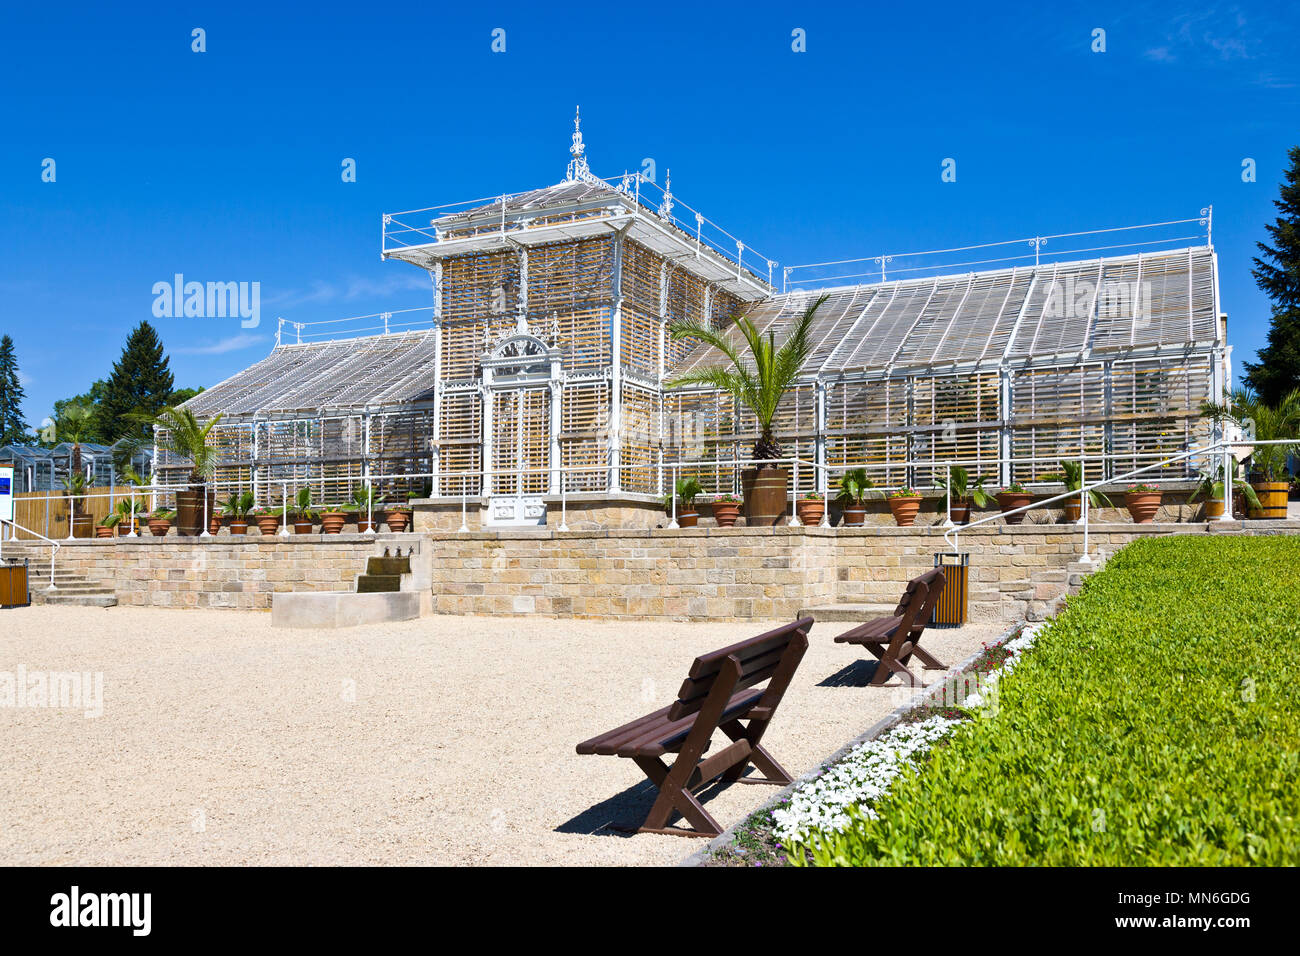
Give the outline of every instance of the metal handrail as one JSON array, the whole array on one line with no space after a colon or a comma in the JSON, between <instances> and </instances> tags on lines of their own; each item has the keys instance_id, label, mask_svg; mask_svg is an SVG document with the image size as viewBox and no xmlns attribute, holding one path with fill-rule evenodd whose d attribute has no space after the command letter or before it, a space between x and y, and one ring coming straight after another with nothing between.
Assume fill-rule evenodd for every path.
<instances>
[{"instance_id":1,"label":"metal handrail","mask_svg":"<svg viewBox=\"0 0 1300 956\"><path fill-rule=\"evenodd\" d=\"M1221 439L1206 446L1185 452L1123 474L1083 485L1077 489L1004 512L987 516L965 525L953 527L944 533L945 542L955 551L959 549L959 538L961 532L1013 514L1022 513L1076 496L1080 498L1081 516L1079 521L1084 527L1084 554L1080 561L1087 563L1093 562L1088 550L1088 509L1091 492L1106 485L1128 480L1155 468L1192 457L1212 454L1222 450L1224 482L1223 499L1224 511L1218 520L1231 520L1231 502L1234 481L1231 464L1231 449L1244 445L1297 445L1296 439L1259 440L1251 439L1231 440Z\"/></svg>"},{"instance_id":2,"label":"metal handrail","mask_svg":"<svg viewBox=\"0 0 1300 956\"><path fill-rule=\"evenodd\" d=\"M50 574L49 590L58 590L54 580L55 566L55 558L60 544L40 533L19 524L11 519L0 517L0 528L7 524L12 528L24 531L46 542L51 545ZM0 533L0 557L3 552L3 535Z\"/></svg>"}]
</instances>

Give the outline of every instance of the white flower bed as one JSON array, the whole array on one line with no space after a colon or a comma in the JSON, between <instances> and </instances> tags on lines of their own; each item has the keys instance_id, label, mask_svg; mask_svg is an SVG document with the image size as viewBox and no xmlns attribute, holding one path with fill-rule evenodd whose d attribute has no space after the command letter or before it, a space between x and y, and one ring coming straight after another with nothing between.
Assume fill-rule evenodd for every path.
<instances>
[{"instance_id":1,"label":"white flower bed","mask_svg":"<svg viewBox=\"0 0 1300 956\"><path fill-rule=\"evenodd\" d=\"M865 816L875 818L871 805L887 793L894 780L929 750L935 742L953 732L964 721L935 716L919 722L895 726L880 736L858 746L816 778L795 788L787 808L773 810L774 834L780 840L805 840L811 832L821 830L840 831L850 822L848 810L856 805ZM1010 655L998 671L980 676L980 693L970 694L960 704L964 710L979 710L994 700L997 678L1013 670L1024 651L1031 647L1043 625L1026 626L1018 636L1003 645Z\"/></svg>"}]
</instances>

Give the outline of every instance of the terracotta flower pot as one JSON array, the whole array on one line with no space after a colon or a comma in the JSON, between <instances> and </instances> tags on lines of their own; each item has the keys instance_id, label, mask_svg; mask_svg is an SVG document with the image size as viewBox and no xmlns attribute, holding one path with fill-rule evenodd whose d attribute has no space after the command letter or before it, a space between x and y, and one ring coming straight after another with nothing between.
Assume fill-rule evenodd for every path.
<instances>
[{"instance_id":1,"label":"terracotta flower pot","mask_svg":"<svg viewBox=\"0 0 1300 956\"><path fill-rule=\"evenodd\" d=\"M259 532L263 535L273 535L277 533L280 525L280 517L277 515L256 515L255 519Z\"/></svg>"},{"instance_id":2,"label":"terracotta flower pot","mask_svg":"<svg viewBox=\"0 0 1300 956\"><path fill-rule=\"evenodd\" d=\"M98 538L111 538L113 535L114 529L111 527L101 525L97 525L95 529L95 536Z\"/></svg>"},{"instance_id":3,"label":"terracotta flower pot","mask_svg":"<svg viewBox=\"0 0 1300 956\"><path fill-rule=\"evenodd\" d=\"M697 526L699 515L697 512L686 511L688 512L680 512L677 516L677 520L679 528L693 528Z\"/></svg>"},{"instance_id":4,"label":"terracotta flower pot","mask_svg":"<svg viewBox=\"0 0 1300 956\"><path fill-rule=\"evenodd\" d=\"M969 499L953 499L949 505L949 519L956 525L966 525L970 522L971 503Z\"/></svg>"},{"instance_id":5,"label":"terracotta flower pot","mask_svg":"<svg viewBox=\"0 0 1300 956\"><path fill-rule=\"evenodd\" d=\"M149 531L155 536L161 537L166 535L171 526L171 521L168 519L149 519L148 524Z\"/></svg>"},{"instance_id":6,"label":"terracotta flower pot","mask_svg":"<svg viewBox=\"0 0 1300 956\"><path fill-rule=\"evenodd\" d=\"M408 509L400 508L389 509L386 515L386 523L390 531L396 533L405 531L410 521L411 513Z\"/></svg>"},{"instance_id":7,"label":"terracotta flower pot","mask_svg":"<svg viewBox=\"0 0 1300 956\"><path fill-rule=\"evenodd\" d=\"M1125 493L1126 506L1136 524L1151 523L1161 504L1162 492L1149 492Z\"/></svg>"},{"instance_id":8,"label":"terracotta flower pot","mask_svg":"<svg viewBox=\"0 0 1300 956\"><path fill-rule=\"evenodd\" d=\"M220 514L210 514L208 532L213 536L219 535L222 519Z\"/></svg>"},{"instance_id":9,"label":"terracotta flower pot","mask_svg":"<svg viewBox=\"0 0 1300 956\"><path fill-rule=\"evenodd\" d=\"M340 534L345 524L346 516L343 512L338 512L328 511L321 514L322 534Z\"/></svg>"},{"instance_id":10,"label":"terracotta flower pot","mask_svg":"<svg viewBox=\"0 0 1300 956\"><path fill-rule=\"evenodd\" d=\"M861 505L852 505L843 508L843 525L847 527L862 527L865 523L866 508Z\"/></svg>"},{"instance_id":11,"label":"terracotta flower pot","mask_svg":"<svg viewBox=\"0 0 1300 956\"><path fill-rule=\"evenodd\" d=\"M718 527L725 528L733 527L740 516L741 502L725 502L715 501L712 506L713 514Z\"/></svg>"},{"instance_id":12,"label":"terracotta flower pot","mask_svg":"<svg viewBox=\"0 0 1300 956\"><path fill-rule=\"evenodd\" d=\"M820 524L825 514L825 501L821 499L798 499L796 506L796 511L800 524L804 526L815 526Z\"/></svg>"},{"instance_id":13,"label":"terracotta flower pot","mask_svg":"<svg viewBox=\"0 0 1300 956\"><path fill-rule=\"evenodd\" d=\"M913 525L923 497L919 496L893 497L888 499L891 510L898 526L908 527Z\"/></svg>"},{"instance_id":14,"label":"terracotta flower pot","mask_svg":"<svg viewBox=\"0 0 1300 956\"><path fill-rule=\"evenodd\" d=\"M1025 512L1020 512L1016 514L1008 515L1007 512L1024 507L1032 501L1032 497L1029 493L1003 492L996 495L1001 510L1004 516L1004 521L1008 524L1020 524L1025 518Z\"/></svg>"},{"instance_id":15,"label":"terracotta flower pot","mask_svg":"<svg viewBox=\"0 0 1300 956\"><path fill-rule=\"evenodd\" d=\"M239 519L235 519L230 522L229 527L229 531L231 535L245 535L249 524L245 520Z\"/></svg>"}]
</instances>

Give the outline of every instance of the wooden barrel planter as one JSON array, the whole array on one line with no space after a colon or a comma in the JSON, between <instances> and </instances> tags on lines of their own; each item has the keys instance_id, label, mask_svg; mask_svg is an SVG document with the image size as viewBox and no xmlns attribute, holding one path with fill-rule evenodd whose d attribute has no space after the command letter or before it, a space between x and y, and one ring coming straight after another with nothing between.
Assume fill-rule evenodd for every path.
<instances>
[{"instance_id":1,"label":"wooden barrel planter","mask_svg":"<svg viewBox=\"0 0 1300 956\"><path fill-rule=\"evenodd\" d=\"M742 478L746 522L748 526L774 526L788 519L788 470L777 466L743 470Z\"/></svg>"},{"instance_id":2,"label":"wooden barrel planter","mask_svg":"<svg viewBox=\"0 0 1300 956\"><path fill-rule=\"evenodd\" d=\"M94 521L93 516L87 513L78 513L73 515L73 534L74 538L91 538L94 534Z\"/></svg>"},{"instance_id":3,"label":"wooden barrel planter","mask_svg":"<svg viewBox=\"0 0 1300 956\"><path fill-rule=\"evenodd\" d=\"M215 494L210 490L206 492L207 508L205 513L204 490L191 489L176 492L176 515L175 524L179 536L198 536L204 529L205 515L210 516L216 514L215 501Z\"/></svg>"},{"instance_id":4,"label":"wooden barrel planter","mask_svg":"<svg viewBox=\"0 0 1300 956\"><path fill-rule=\"evenodd\" d=\"M1287 518L1288 482L1253 482L1252 485L1260 502L1260 509L1251 509L1250 517L1261 519L1283 519Z\"/></svg>"}]
</instances>

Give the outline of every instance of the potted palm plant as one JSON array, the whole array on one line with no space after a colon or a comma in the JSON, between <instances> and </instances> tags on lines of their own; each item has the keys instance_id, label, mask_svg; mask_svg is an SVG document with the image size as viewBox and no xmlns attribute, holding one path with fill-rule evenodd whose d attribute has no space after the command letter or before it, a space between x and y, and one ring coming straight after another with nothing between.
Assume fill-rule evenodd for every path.
<instances>
[{"instance_id":1,"label":"potted palm plant","mask_svg":"<svg viewBox=\"0 0 1300 956\"><path fill-rule=\"evenodd\" d=\"M732 493L724 493L713 497L712 506L713 515L718 527L725 528L733 527L740 516L742 505L742 499Z\"/></svg>"},{"instance_id":2,"label":"potted palm plant","mask_svg":"<svg viewBox=\"0 0 1300 956\"><path fill-rule=\"evenodd\" d=\"M241 493L232 493L222 505L221 513L229 519L229 530L232 535L245 535L248 527L248 519L255 503L254 493L249 490Z\"/></svg>"},{"instance_id":3,"label":"potted palm plant","mask_svg":"<svg viewBox=\"0 0 1300 956\"><path fill-rule=\"evenodd\" d=\"M176 493L176 525L178 534L184 536L196 536L205 528L205 517L215 513L215 502L206 481L214 472L218 457L218 449L207 441L212 430L222 417L220 413L201 423L190 409L167 407L156 416L143 419L154 426L154 442L159 451L165 451L189 462L187 488Z\"/></svg>"},{"instance_id":4,"label":"potted palm plant","mask_svg":"<svg viewBox=\"0 0 1300 956\"><path fill-rule=\"evenodd\" d=\"M904 527L912 526L919 511L922 497L916 490L906 487L902 487L888 494L888 502L897 525Z\"/></svg>"},{"instance_id":5,"label":"potted palm plant","mask_svg":"<svg viewBox=\"0 0 1300 956\"><path fill-rule=\"evenodd\" d=\"M773 424L783 397L796 383L812 350L809 333L817 310L828 297L822 296L802 313L779 348L773 332L762 334L747 315L738 316L734 325L749 353L743 356L733 336L700 322L679 322L670 326L673 339L693 339L707 344L721 353L729 365L697 368L668 383L669 388L703 385L730 394L737 408L746 407L755 417L760 434L751 453L756 465L741 472L746 520L749 526L776 525L787 515L788 470L773 463L783 457L783 451L775 436Z\"/></svg>"},{"instance_id":6,"label":"potted palm plant","mask_svg":"<svg viewBox=\"0 0 1300 956\"><path fill-rule=\"evenodd\" d=\"M373 487L364 485L352 491L350 499L343 507L346 512L356 512L359 532L366 532L379 523L372 517L375 513Z\"/></svg>"},{"instance_id":7,"label":"potted palm plant","mask_svg":"<svg viewBox=\"0 0 1300 956\"><path fill-rule=\"evenodd\" d=\"M683 476L678 478L675 484L675 492L664 496L664 505L666 512L672 513L674 506L674 496L680 504L676 509L676 518L679 528L693 528L697 526L699 515L695 508L695 499L704 492L697 478L693 476Z\"/></svg>"},{"instance_id":8,"label":"potted palm plant","mask_svg":"<svg viewBox=\"0 0 1300 956\"><path fill-rule=\"evenodd\" d=\"M111 512L100 523L96 525L95 534L96 538L112 538L114 529L122 517L117 512Z\"/></svg>"},{"instance_id":9,"label":"potted palm plant","mask_svg":"<svg viewBox=\"0 0 1300 956\"><path fill-rule=\"evenodd\" d=\"M1300 389L1293 389L1275 405L1270 405L1249 389L1235 390L1223 403L1202 403L1202 413L1221 423L1225 418L1239 425L1244 433L1243 444L1249 444L1253 441L1285 441L1296 438L1300 432ZM1288 456L1295 451L1296 444L1254 445L1249 466L1251 483L1260 505L1249 513L1250 517L1285 518L1288 487L1285 468Z\"/></svg>"},{"instance_id":10,"label":"potted palm plant","mask_svg":"<svg viewBox=\"0 0 1300 956\"><path fill-rule=\"evenodd\" d=\"M1059 461L1061 473L1045 476L1051 480L1063 482L1067 492L1079 492L1084 487L1083 470L1080 462L1071 460ZM1081 500L1077 495L1066 499L1063 504L1065 522L1070 523L1079 521L1081 516ZM1114 507L1110 499L1099 491L1089 490L1089 508Z\"/></svg>"},{"instance_id":11,"label":"potted palm plant","mask_svg":"<svg viewBox=\"0 0 1300 956\"><path fill-rule=\"evenodd\" d=\"M94 522L92 517L85 509L84 502L87 489L93 484L93 480L88 478L84 472L78 468L62 480L70 502L70 515L73 536L77 538L90 538Z\"/></svg>"},{"instance_id":12,"label":"potted palm plant","mask_svg":"<svg viewBox=\"0 0 1300 956\"><path fill-rule=\"evenodd\" d=\"M106 527L116 527L119 537L129 536L136 528L137 523L142 512L142 503L133 496L127 496L118 501L112 515L105 519Z\"/></svg>"},{"instance_id":13,"label":"potted palm plant","mask_svg":"<svg viewBox=\"0 0 1300 956\"><path fill-rule=\"evenodd\" d=\"M304 486L296 492L293 504L290 509L290 515L285 517L292 522L295 534L310 534L313 530L313 523L316 513L312 507L312 495L310 486Z\"/></svg>"},{"instance_id":14,"label":"potted palm plant","mask_svg":"<svg viewBox=\"0 0 1300 956\"><path fill-rule=\"evenodd\" d=\"M796 503L796 511L800 524L806 527L819 525L822 521L825 514L825 500L822 494L814 491L798 499Z\"/></svg>"},{"instance_id":15,"label":"potted palm plant","mask_svg":"<svg viewBox=\"0 0 1300 956\"><path fill-rule=\"evenodd\" d=\"M1224 493L1223 466L1220 464L1211 471L1202 470L1199 474L1198 485L1188 499L1189 505L1204 500L1204 512L1207 519L1221 518L1224 513ZM1234 502L1244 500L1250 509L1259 510L1261 505L1254 488L1244 480L1236 477L1238 464L1235 458L1230 458Z\"/></svg>"},{"instance_id":16,"label":"potted palm plant","mask_svg":"<svg viewBox=\"0 0 1300 956\"><path fill-rule=\"evenodd\" d=\"M947 505L949 518L954 524L963 525L969 523L972 502L982 508L987 506L991 498L983 488L984 476L977 477L972 481L966 468L954 465L948 467L948 477L936 479L936 484L947 493L937 500L935 511L942 513Z\"/></svg>"},{"instance_id":17,"label":"potted palm plant","mask_svg":"<svg viewBox=\"0 0 1300 956\"><path fill-rule=\"evenodd\" d=\"M836 500L841 505L844 527L859 527L864 525L866 510L864 502L868 490L874 486L868 477L864 468L855 468L845 472L839 479Z\"/></svg>"},{"instance_id":18,"label":"potted palm plant","mask_svg":"<svg viewBox=\"0 0 1300 956\"><path fill-rule=\"evenodd\" d=\"M1016 510L1026 507L1032 500L1032 496L1020 482L1013 482L997 492L996 497L1001 511L1007 524L1020 524L1024 519L1026 512Z\"/></svg>"}]
</instances>

